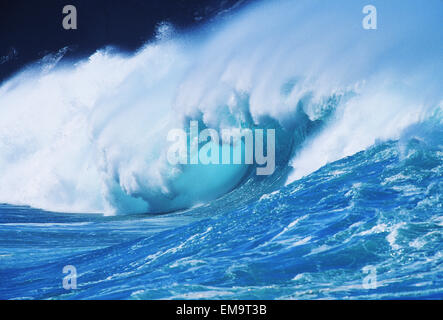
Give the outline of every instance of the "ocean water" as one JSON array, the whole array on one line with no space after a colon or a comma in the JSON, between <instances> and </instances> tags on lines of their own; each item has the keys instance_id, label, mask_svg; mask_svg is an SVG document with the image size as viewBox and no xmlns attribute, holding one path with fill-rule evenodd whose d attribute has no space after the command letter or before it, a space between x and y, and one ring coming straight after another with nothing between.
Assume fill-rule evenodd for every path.
<instances>
[{"instance_id":1,"label":"ocean water","mask_svg":"<svg viewBox=\"0 0 443 320\"><path fill-rule=\"evenodd\" d=\"M237 207L225 208L229 195L219 200L185 212L151 217L96 217L50 213L23 207L1 206L1 283L0 296L4 298L75 299L292 299L381 299L441 298L443 293L442 256L442 193L443 155L441 149L432 149L416 140L408 142L406 156L402 156L395 141L384 143L326 166L305 178ZM68 291L62 288L63 268L66 264L76 266L78 274L78 290ZM364 289L361 283L366 274L361 270L367 266L376 267L378 288Z\"/></svg>"},{"instance_id":2,"label":"ocean water","mask_svg":"<svg viewBox=\"0 0 443 320\"><path fill-rule=\"evenodd\" d=\"M441 22L443 2L430 0L426 6L417 1L374 2L379 15L379 29L367 31L361 25L363 1L258 1L198 30L182 32L164 23L155 38L131 56L110 48L102 49L88 59L59 63L62 51L19 72L0 85L0 204L0 262L0 299L441 299L443 295L443 80L443 50ZM271 128L276 130L276 171L270 176L256 176L254 165L181 165L173 166L166 161L168 130L187 127L191 119L208 128ZM70 265L77 269L77 289L63 289L64 267Z\"/></svg>"}]
</instances>

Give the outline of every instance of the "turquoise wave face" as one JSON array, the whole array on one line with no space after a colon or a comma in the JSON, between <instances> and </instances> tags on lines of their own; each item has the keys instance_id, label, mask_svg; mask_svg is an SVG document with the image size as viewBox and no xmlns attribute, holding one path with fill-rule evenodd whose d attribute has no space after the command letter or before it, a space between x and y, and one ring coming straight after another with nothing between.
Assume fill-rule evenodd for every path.
<instances>
[{"instance_id":1,"label":"turquoise wave face","mask_svg":"<svg viewBox=\"0 0 443 320\"><path fill-rule=\"evenodd\" d=\"M0 210L0 268L0 298L100 299L105 298L119 299L222 298L226 299L349 298L443 298L442 248L442 227L443 155L440 134L438 146L417 138L381 143L365 151L330 164L298 181L236 207L230 205L230 194L212 203L184 212L150 217L95 217L79 215L62 215L25 208L2 206ZM66 264L75 266L78 272L77 289L69 291L62 288L63 268ZM366 280L369 275L375 276L376 286L371 287Z\"/></svg>"}]
</instances>

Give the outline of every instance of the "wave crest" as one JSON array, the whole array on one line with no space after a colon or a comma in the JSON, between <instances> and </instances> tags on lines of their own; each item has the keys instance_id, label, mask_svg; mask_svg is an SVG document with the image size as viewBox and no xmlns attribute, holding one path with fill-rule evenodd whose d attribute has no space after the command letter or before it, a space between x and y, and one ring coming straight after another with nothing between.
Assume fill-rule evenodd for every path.
<instances>
[{"instance_id":1,"label":"wave crest","mask_svg":"<svg viewBox=\"0 0 443 320\"><path fill-rule=\"evenodd\" d=\"M351 1L340 3L284 1L277 3L259 2L222 21L190 34L170 34L146 45L133 55L123 55L108 49L101 50L86 60L61 64L47 69L35 64L0 86L0 202L29 205L54 211L116 213L164 212L190 206L216 198L244 184L256 195L281 183L289 173L288 162L294 169L288 181L302 177L327 163L365 149L381 139L397 139L405 129L427 117L442 100L440 86L442 82L441 29L412 28L407 21L425 21L430 26L439 22L438 16L415 11L414 6L395 2L384 5L387 32L369 33L356 24L354 12L360 12L359 2ZM166 162L166 138L168 130L185 126L189 119L199 120L208 127L217 129L242 126L273 126L280 130L277 177L262 180L250 177L246 167L219 167L176 168ZM426 9L438 11L442 3L434 0ZM423 46L424 39L435 43L432 50ZM404 8L399 19L396 4ZM405 49L414 47L414 52L407 54Z\"/></svg>"}]
</instances>

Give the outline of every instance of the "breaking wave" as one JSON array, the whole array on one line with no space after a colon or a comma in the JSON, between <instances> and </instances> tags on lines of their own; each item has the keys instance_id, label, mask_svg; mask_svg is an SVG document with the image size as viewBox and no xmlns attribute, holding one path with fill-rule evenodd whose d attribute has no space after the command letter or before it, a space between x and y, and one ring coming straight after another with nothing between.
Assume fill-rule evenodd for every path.
<instances>
[{"instance_id":1,"label":"breaking wave","mask_svg":"<svg viewBox=\"0 0 443 320\"><path fill-rule=\"evenodd\" d=\"M163 212L192 207L230 194L230 199L244 201L278 189L299 179L334 161L350 156L383 141L420 137L441 145L443 49L441 23L442 1L428 1L425 9L418 0L406 4L400 1L376 4L380 15L378 30L364 30L361 26L363 1L279 1L278 3L259 2L222 18L199 30L180 32L163 23L158 37L133 54L125 54L111 48L102 49L85 60L59 62L66 48L52 57L30 66L2 84L0 90L0 202L17 205L26 205L51 211L106 214ZM198 120L204 126L217 129L242 127L275 128L277 132L277 169L273 176L262 178L252 175L249 166L172 166L166 161L167 133L172 128L185 128L189 120Z\"/></svg>"}]
</instances>

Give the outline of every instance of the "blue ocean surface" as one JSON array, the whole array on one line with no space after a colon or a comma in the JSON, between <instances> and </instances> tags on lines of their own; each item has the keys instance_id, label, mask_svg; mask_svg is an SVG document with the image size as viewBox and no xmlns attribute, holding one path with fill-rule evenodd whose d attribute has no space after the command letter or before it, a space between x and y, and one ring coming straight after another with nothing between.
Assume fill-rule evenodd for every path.
<instances>
[{"instance_id":1,"label":"blue ocean surface","mask_svg":"<svg viewBox=\"0 0 443 320\"><path fill-rule=\"evenodd\" d=\"M0 295L2 299L295 299L398 299L443 297L443 208L441 196L443 187L443 153L416 140L407 142L407 155L401 155L396 141L383 143L355 155L330 164L302 179L235 208L229 205L229 195L198 208L159 216L135 216L122 218L52 213L23 207L1 206ZM62 286L64 265L76 266L78 274L78 289L67 291ZM365 266L375 266L377 288L364 290Z\"/></svg>"},{"instance_id":2,"label":"blue ocean surface","mask_svg":"<svg viewBox=\"0 0 443 320\"><path fill-rule=\"evenodd\" d=\"M156 37L132 54L106 47L85 59L59 62L66 49L49 55L0 83L0 299L443 299L443 52L443 1L372 1L378 13L378 28L367 30L362 25L364 1L281 1L255 1L238 10L226 13L203 27L182 31L167 22L159 26ZM168 161L170 131L180 129L187 133L193 120L203 129L275 130L275 168L270 175L256 175L256 169L264 164L179 164ZM67 265L76 269L76 288L64 286Z\"/></svg>"}]
</instances>

